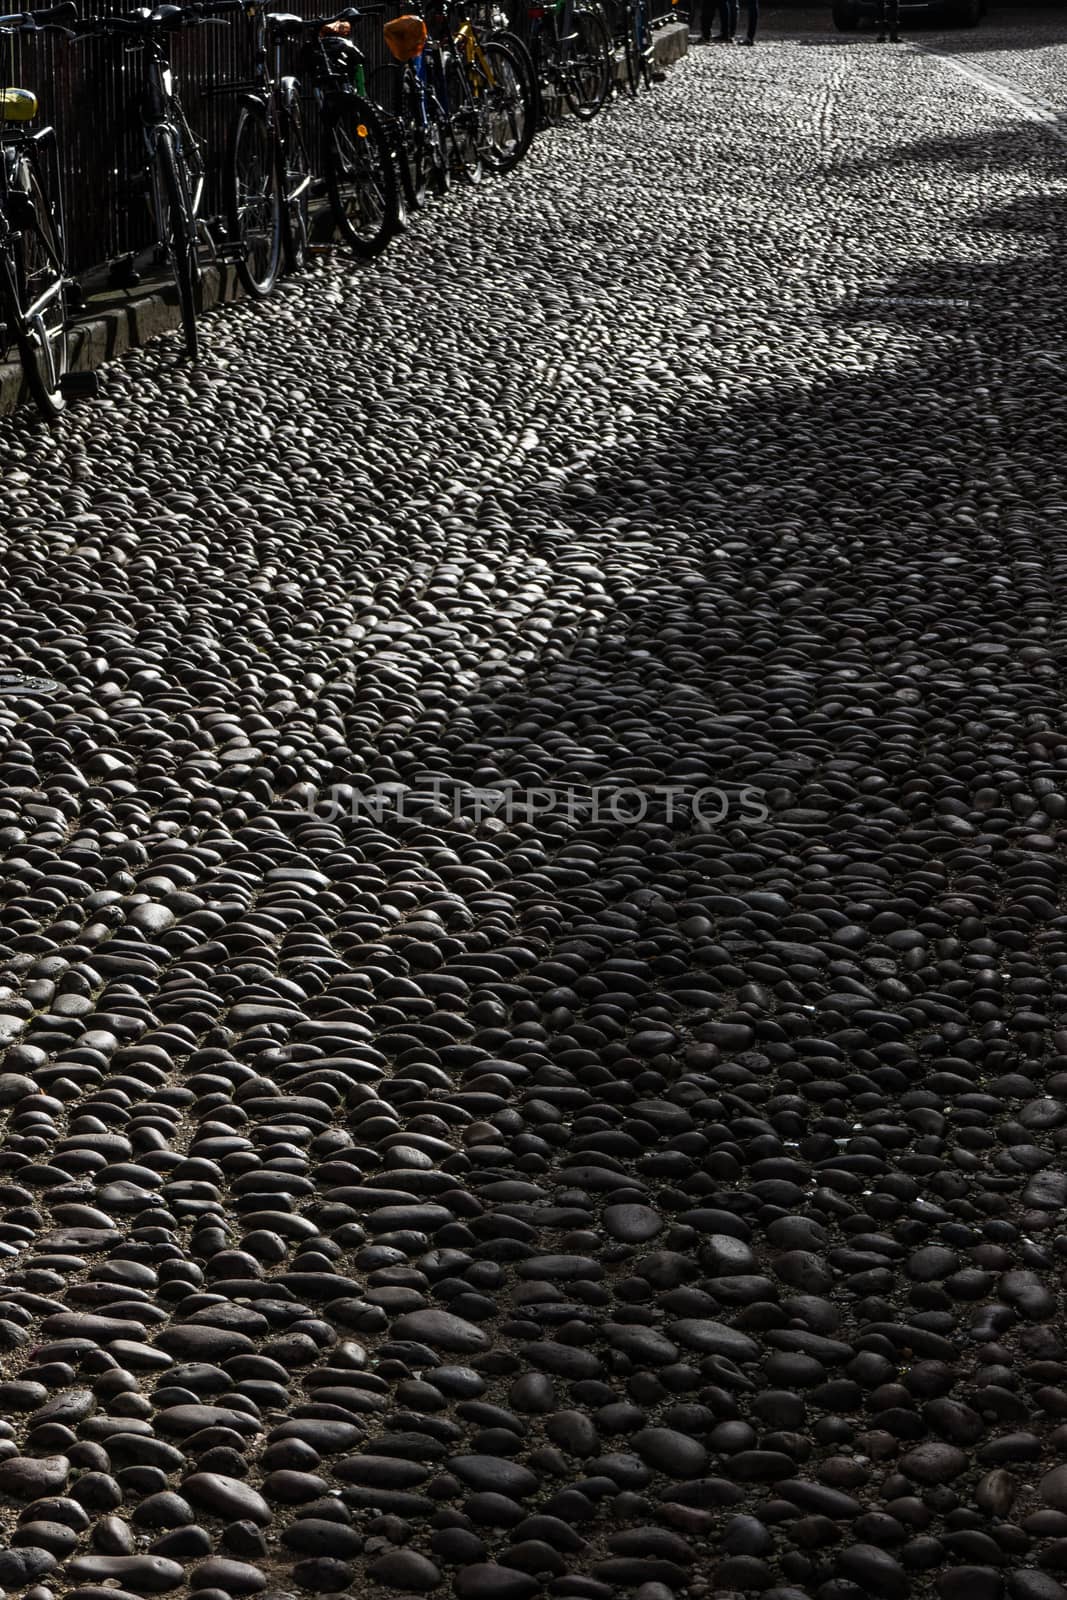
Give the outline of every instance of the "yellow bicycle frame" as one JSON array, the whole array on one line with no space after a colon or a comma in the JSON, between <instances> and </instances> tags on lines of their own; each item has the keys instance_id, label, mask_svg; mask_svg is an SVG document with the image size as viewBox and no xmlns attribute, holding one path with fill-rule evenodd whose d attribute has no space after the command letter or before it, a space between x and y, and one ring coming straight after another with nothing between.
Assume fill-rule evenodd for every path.
<instances>
[{"instance_id":1,"label":"yellow bicycle frame","mask_svg":"<svg viewBox=\"0 0 1067 1600\"><path fill-rule=\"evenodd\" d=\"M477 38L472 23L468 20L464 20L455 31L453 36L455 44L462 49L467 68L477 67L490 87L495 87L495 79L488 59ZM478 90L477 74L471 74L471 87L476 96Z\"/></svg>"}]
</instances>

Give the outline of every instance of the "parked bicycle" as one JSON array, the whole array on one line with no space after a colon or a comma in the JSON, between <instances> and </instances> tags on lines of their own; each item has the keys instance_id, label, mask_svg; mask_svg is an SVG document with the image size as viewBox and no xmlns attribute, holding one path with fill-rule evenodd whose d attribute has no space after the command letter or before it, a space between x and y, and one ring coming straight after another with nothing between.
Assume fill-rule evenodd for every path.
<instances>
[{"instance_id":1,"label":"parked bicycle","mask_svg":"<svg viewBox=\"0 0 1067 1600\"><path fill-rule=\"evenodd\" d=\"M0 276L5 332L4 347L16 346L30 393L44 416L53 421L65 407L64 383L69 363L66 248L56 134L52 127L29 128L38 111L38 98L32 90L7 86L0 90ZM3 83L10 83L14 40L20 34L54 31L69 33L77 14L74 4L68 3L44 10L0 17L0 69Z\"/></svg>"},{"instance_id":2,"label":"parked bicycle","mask_svg":"<svg viewBox=\"0 0 1067 1600\"><path fill-rule=\"evenodd\" d=\"M248 0L247 11L253 30L251 82L227 86L239 91L239 100L231 131L225 169L226 204L230 235L236 247L236 269L248 294L258 299L269 294L283 265L288 272L298 271L306 258L312 178L297 77L283 72L284 25L293 19L281 16L282 29L275 27L265 0Z\"/></svg>"},{"instance_id":3,"label":"parked bicycle","mask_svg":"<svg viewBox=\"0 0 1067 1600\"><path fill-rule=\"evenodd\" d=\"M270 16L271 33L277 40L292 39L301 43L301 68L318 109L321 131L321 163L334 220L340 234L357 256L366 260L380 253L403 224L404 212L392 146L380 108L368 98L364 54L351 36L353 24L381 8L347 8L331 16L306 19L285 13Z\"/></svg>"},{"instance_id":4,"label":"parked bicycle","mask_svg":"<svg viewBox=\"0 0 1067 1600\"><path fill-rule=\"evenodd\" d=\"M195 360L199 350L197 297L201 278L200 246L202 242L216 261L231 254L221 228L201 216L206 180L205 154L184 113L170 58L170 37L182 28L217 21L225 27L217 13L233 12L244 8L244 0L208 0L206 4L186 5L164 4L123 15L95 18L79 25L77 31L83 37L101 36L133 41L142 58L144 76L139 105L145 150L148 185L157 238L157 253L168 262L176 284L187 353Z\"/></svg>"},{"instance_id":5,"label":"parked bicycle","mask_svg":"<svg viewBox=\"0 0 1067 1600\"><path fill-rule=\"evenodd\" d=\"M536 130L536 75L526 55L526 67L517 51L493 36L476 19L476 6L461 0L454 0L435 16L443 47L451 49L467 87L476 118L476 133L483 162L493 172L505 173L517 166L529 149Z\"/></svg>"},{"instance_id":6,"label":"parked bicycle","mask_svg":"<svg viewBox=\"0 0 1067 1600\"><path fill-rule=\"evenodd\" d=\"M398 112L401 179L408 203L414 208L422 207L429 192L445 193L455 175L476 184L482 175L482 158L477 135L478 115L471 92L450 48L429 33L419 0L414 1L412 12L386 23L384 31L388 48L402 68Z\"/></svg>"},{"instance_id":7,"label":"parked bicycle","mask_svg":"<svg viewBox=\"0 0 1067 1600\"><path fill-rule=\"evenodd\" d=\"M565 104L582 120L589 120L599 112L612 88L614 55L610 32L599 9L569 0L530 0L528 11L532 52L541 86L546 119L557 121Z\"/></svg>"}]
</instances>

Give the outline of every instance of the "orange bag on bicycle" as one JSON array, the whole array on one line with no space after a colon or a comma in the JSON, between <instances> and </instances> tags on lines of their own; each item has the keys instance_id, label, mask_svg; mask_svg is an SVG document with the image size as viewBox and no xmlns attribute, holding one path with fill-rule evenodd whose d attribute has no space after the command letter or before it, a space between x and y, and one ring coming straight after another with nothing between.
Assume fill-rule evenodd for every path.
<instances>
[{"instance_id":1,"label":"orange bag on bicycle","mask_svg":"<svg viewBox=\"0 0 1067 1600\"><path fill-rule=\"evenodd\" d=\"M421 54L427 42L428 35L425 23L421 18L414 15L403 15L384 25L384 34L388 48L396 60L402 62L411 61Z\"/></svg>"}]
</instances>

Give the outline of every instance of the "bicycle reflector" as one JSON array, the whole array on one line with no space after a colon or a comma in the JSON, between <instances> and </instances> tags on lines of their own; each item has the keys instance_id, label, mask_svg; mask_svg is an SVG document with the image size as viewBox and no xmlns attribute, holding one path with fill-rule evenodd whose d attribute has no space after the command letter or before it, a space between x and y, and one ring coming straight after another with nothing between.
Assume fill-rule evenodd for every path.
<instances>
[{"instance_id":1,"label":"bicycle reflector","mask_svg":"<svg viewBox=\"0 0 1067 1600\"><path fill-rule=\"evenodd\" d=\"M411 61L422 53L427 42L428 34L426 25L422 18L412 15L403 15L385 24L383 31L388 48L395 59L401 62Z\"/></svg>"}]
</instances>

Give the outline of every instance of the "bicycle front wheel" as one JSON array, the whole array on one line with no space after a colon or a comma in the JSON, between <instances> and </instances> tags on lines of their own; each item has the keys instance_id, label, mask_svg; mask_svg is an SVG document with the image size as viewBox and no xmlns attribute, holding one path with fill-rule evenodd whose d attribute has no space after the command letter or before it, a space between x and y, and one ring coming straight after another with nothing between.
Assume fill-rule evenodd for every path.
<instances>
[{"instance_id":1,"label":"bicycle front wheel","mask_svg":"<svg viewBox=\"0 0 1067 1600\"><path fill-rule=\"evenodd\" d=\"M523 82L520 64L512 51L497 41L489 41L482 48L480 60L476 61L472 78L477 98L482 104L482 157L490 171L502 174L514 169L530 149L536 126L536 111L527 86Z\"/></svg>"},{"instance_id":2,"label":"bicycle front wheel","mask_svg":"<svg viewBox=\"0 0 1067 1600\"><path fill-rule=\"evenodd\" d=\"M279 127L280 139L279 168L281 192L282 236L285 269L289 274L298 271L305 265L309 235L310 198L312 182L312 167L305 134L297 80L287 78L282 80L279 90Z\"/></svg>"},{"instance_id":3,"label":"bicycle front wheel","mask_svg":"<svg viewBox=\"0 0 1067 1600\"><path fill-rule=\"evenodd\" d=\"M473 185L480 182L483 170L482 149L480 134L481 115L475 100L467 73L454 56L450 55L444 59L445 92L448 108L448 133L452 168L457 177Z\"/></svg>"},{"instance_id":4,"label":"bicycle front wheel","mask_svg":"<svg viewBox=\"0 0 1067 1600\"><path fill-rule=\"evenodd\" d=\"M28 161L23 164L19 234L5 278L10 307L10 320L30 395L48 421L55 421L66 405L61 382L69 366L69 344L65 290L65 249L60 211L48 202L35 165Z\"/></svg>"},{"instance_id":5,"label":"bicycle front wheel","mask_svg":"<svg viewBox=\"0 0 1067 1600\"><path fill-rule=\"evenodd\" d=\"M436 166L440 165L443 157L435 161L434 144L429 136L424 115L423 99L413 64L409 62L404 69L400 89L399 132L399 158L400 174L406 202L414 210L420 210L428 203L430 185ZM436 143L440 149L440 137Z\"/></svg>"},{"instance_id":6,"label":"bicycle front wheel","mask_svg":"<svg viewBox=\"0 0 1067 1600\"><path fill-rule=\"evenodd\" d=\"M589 120L600 111L610 92L613 70L613 53L609 34L602 17L595 11L575 10L572 27L577 37L568 45L563 64L563 82L566 101L573 113L582 120Z\"/></svg>"},{"instance_id":7,"label":"bicycle front wheel","mask_svg":"<svg viewBox=\"0 0 1067 1600\"><path fill-rule=\"evenodd\" d=\"M493 42L503 45L511 54L515 61L527 106L527 114L530 120L530 136L531 142L542 122L543 109L537 68L531 51L526 42L517 34L508 30L501 30L493 34Z\"/></svg>"},{"instance_id":8,"label":"bicycle front wheel","mask_svg":"<svg viewBox=\"0 0 1067 1600\"><path fill-rule=\"evenodd\" d=\"M360 259L369 259L381 253L401 224L401 202L390 144L371 105L357 95L343 95L335 101L324 124L323 137L327 187L336 224L345 241Z\"/></svg>"},{"instance_id":9,"label":"bicycle front wheel","mask_svg":"<svg viewBox=\"0 0 1067 1600\"><path fill-rule=\"evenodd\" d=\"M234 121L227 164L228 218L231 238L241 251L236 263L238 274L248 294L257 299L265 298L273 288L279 272L282 246L282 224L276 144L264 105L241 105Z\"/></svg>"},{"instance_id":10,"label":"bicycle front wheel","mask_svg":"<svg viewBox=\"0 0 1067 1600\"><path fill-rule=\"evenodd\" d=\"M187 353L194 361L199 355L199 332L197 322L196 287L199 277L196 225L183 172L169 129L159 133L156 151L158 220L161 240L166 246L177 289Z\"/></svg>"}]
</instances>

